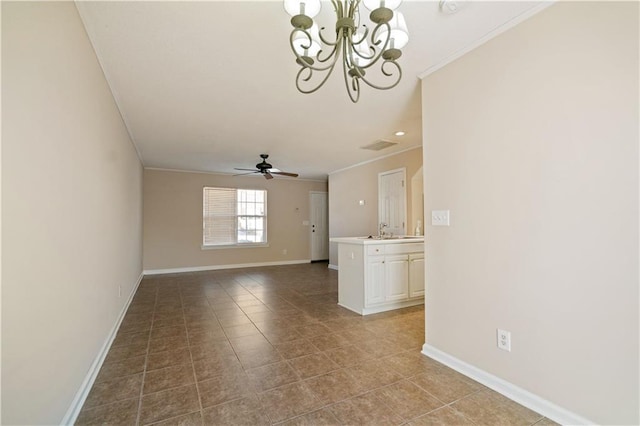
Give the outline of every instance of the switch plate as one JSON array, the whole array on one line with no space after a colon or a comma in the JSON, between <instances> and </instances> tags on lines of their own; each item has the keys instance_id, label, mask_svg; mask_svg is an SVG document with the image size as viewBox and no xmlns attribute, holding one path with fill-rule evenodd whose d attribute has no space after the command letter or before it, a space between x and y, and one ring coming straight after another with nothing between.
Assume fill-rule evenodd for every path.
<instances>
[{"instance_id":1,"label":"switch plate","mask_svg":"<svg viewBox=\"0 0 640 426\"><path fill-rule=\"evenodd\" d=\"M360 206L364 206L366 202L364 201L366 200L359 200L359 204Z\"/></svg>"},{"instance_id":2,"label":"switch plate","mask_svg":"<svg viewBox=\"0 0 640 426\"><path fill-rule=\"evenodd\" d=\"M505 330L497 329L497 342L498 348L506 351L511 352L511 336L510 332Z\"/></svg>"},{"instance_id":3,"label":"switch plate","mask_svg":"<svg viewBox=\"0 0 640 426\"><path fill-rule=\"evenodd\" d=\"M310 222L307 220L303 220L302 225L305 226L309 226Z\"/></svg>"},{"instance_id":4,"label":"switch plate","mask_svg":"<svg viewBox=\"0 0 640 426\"><path fill-rule=\"evenodd\" d=\"M432 225L435 226L449 226L450 224L450 214L449 210L434 210L430 213L432 213Z\"/></svg>"}]
</instances>

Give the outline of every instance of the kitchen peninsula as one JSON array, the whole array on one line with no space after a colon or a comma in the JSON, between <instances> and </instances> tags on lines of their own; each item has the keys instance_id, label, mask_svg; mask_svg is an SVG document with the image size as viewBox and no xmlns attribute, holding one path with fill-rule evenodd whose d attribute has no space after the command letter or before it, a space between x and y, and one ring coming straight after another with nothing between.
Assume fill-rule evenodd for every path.
<instances>
[{"instance_id":1,"label":"kitchen peninsula","mask_svg":"<svg viewBox=\"0 0 640 426\"><path fill-rule=\"evenodd\" d=\"M338 243L338 304L361 315L367 315L417 305L424 303L425 286L424 237L401 236L388 238L366 237L352 237L330 238L331 242Z\"/></svg>"}]
</instances>

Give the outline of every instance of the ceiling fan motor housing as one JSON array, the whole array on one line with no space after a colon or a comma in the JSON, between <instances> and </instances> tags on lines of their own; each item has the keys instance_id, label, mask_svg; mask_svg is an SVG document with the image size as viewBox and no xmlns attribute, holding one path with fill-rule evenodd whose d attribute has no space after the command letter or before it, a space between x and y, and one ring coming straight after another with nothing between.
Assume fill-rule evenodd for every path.
<instances>
[{"instance_id":1,"label":"ceiling fan motor housing","mask_svg":"<svg viewBox=\"0 0 640 426\"><path fill-rule=\"evenodd\" d=\"M263 160L262 162L257 164L256 167L259 171L260 170L262 173L274 167L272 165L266 162L266 158L267 159L269 155L267 154L261 154L260 156Z\"/></svg>"},{"instance_id":2,"label":"ceiling fan motor housing","mask_svg":"<svg viewBox=\"0 0 640 426\"><path fill-rule=\"evenodd\" d=\"M256 168L262 172L266 171L272 168L272 165L270 164L265 161L261 162L263 163L258 163L256 166Z\"/></svg>"}]
</instances>

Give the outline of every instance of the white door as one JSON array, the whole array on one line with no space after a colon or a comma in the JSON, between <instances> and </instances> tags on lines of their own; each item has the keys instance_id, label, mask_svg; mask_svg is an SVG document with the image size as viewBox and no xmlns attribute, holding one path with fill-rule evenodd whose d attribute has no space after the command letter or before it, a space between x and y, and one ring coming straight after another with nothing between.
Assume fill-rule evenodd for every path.
<instances>
[{"instance_id":1,"label":"white door","mask_svg":"<svg viewBox=\"0 0 640 426\"><path fill-rule=\"evenodd\" d=\"M386 223L388 226L385 231L393 233L395 235L407 235L406 226L406 169L403 168L385 172L379 174L378 202L379 206L378 223L378 227L382 223Z\"/></svg>"},{"instance_id":2,"label":"white door","mask_svg":"<svg viewBox=\"0 0 640 426\"><path fill-rule=\"evenodd\" d=\"M329 258L328 214L327 192L310 192L310 215L311 237L311 261L321 260L325 260Z\"/></svg>"}]
</instances>

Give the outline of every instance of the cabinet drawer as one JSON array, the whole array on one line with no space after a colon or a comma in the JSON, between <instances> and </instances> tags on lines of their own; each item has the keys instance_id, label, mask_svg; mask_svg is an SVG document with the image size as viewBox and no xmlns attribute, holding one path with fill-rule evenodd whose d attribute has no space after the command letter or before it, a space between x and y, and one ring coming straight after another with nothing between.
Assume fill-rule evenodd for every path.
<instances>
[{"instance_id":1,"label":"cabinet drawer","mask_svg":"<svg viewBox=\"0 0 640 426\"><path fill-rule=\"evenodd\" d=\"M403 254L420 252L424 252L424 243L401 243L399 244L386 244L386 254Z\"/></svg>"},{"instance_id":2,"label":"cabinet drawer","mask_svg":"<svg viewBox=\"0 0 640 426\"><path fill-rule=\"evenodd\" d=\"M385 249L386 245L381 244L377 244L375 245L371 245L367 246L367 254L370 255L378 255L385 254Z\"/></svg>"}]
</instances>

